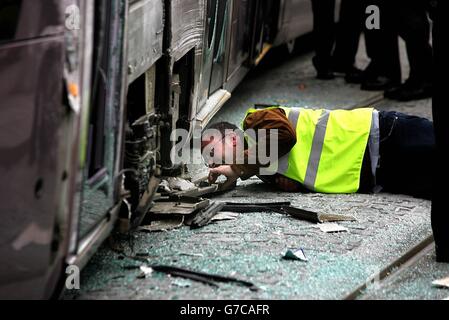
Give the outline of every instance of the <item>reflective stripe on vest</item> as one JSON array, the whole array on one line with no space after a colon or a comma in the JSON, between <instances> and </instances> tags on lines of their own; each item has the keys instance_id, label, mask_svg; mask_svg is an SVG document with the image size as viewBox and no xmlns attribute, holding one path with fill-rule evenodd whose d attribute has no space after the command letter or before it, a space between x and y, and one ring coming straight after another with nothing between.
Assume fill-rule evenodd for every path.
<instances>
[{"instance_id":1,"label":"reflective stripe on vest","mask_svg":"<svg viewBox=\"0 0 449 320\"><path fill-rule=\"evenodd\" d=\"M379 116L379 112L374 109L373 111L371 128L368 145L370 154L371 165L372 173L374 180L374 185L376 185L376 173L379 162L380 156L380 131Z\"/></svg>"},{"instance_id":2,"label":"reflective stripe on vest","mask_svg":"<svg viewBox=\"0 0 449 320\"><path fill-rule=\"evenodd\" d=\"M301 183L307 188L313 191L328 193L353 193L359 189L361 168L365 151L370 137L370 149L379 150L375 140L376 135L372 133L378 124L375 120L374 108L364 108L352 110L318 110L299 108L286 108L282 107L292 125L296 130L297 142L288 154L279 159L277 166L277 172ZM375 152L371 154L372 161L377 156ZM259 110L250 109L248 114Z\"/></svg>"}]
</instances>

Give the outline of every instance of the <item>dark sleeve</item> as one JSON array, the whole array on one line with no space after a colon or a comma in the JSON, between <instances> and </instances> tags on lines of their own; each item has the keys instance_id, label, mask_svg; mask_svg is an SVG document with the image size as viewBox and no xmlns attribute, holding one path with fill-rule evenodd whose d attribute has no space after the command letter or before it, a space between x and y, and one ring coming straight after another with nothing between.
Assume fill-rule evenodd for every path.
<instances>
[{"instance_id":1,"label":"dark sleeve","mask_svg":"<svg viewBox=\"0 0 449 320\"><path fill-rule=\"evenodd\" d=\"M278 158L282 157L290 151L296 143L296 130L292 126L283 109L277 108L275 109L267 109L258 111L248 115L245 119L243 125L243 130L252 129L256 130L261 129L266 129L267 137L270 137L270 130L276 129L278 133ZM245 180L259 172L259 168L262 166L258 160L256 164L247 164L247 160L252 152L257 152L257 149L249 149L245 151L245 164L233 165L233 167L240 175L241 179ZM270 150L270 144L274 142L268 138L267 143L267 150Z\"/></svg>"}]
</instances>

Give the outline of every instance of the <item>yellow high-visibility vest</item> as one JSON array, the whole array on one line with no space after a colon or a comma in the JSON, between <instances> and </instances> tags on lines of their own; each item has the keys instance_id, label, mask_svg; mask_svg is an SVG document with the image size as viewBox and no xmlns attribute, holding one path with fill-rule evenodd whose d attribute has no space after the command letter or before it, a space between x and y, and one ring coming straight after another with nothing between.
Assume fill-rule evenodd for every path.
<instances>
[{"instance_id":1,"label":"yellow high-visibility vest","mask_svg":"<svg viewBox=\"0 0 449 320\"><path fill-rule=\"evenodd\" d=\"M358 191L360 184L361 169L365 152L372 129L374 109L370 108L362 108L351 110L335 110L296 108L273 107L271 108L282 108L296 132L297 141L293 148L276 162L273 173L278 173L299 182L311 191L326 193L353 193ZM261 111L257 109L249 109L245 117L252 113ZM372 171L375 175L375 166Z\"/></svg>"}]
</instances>

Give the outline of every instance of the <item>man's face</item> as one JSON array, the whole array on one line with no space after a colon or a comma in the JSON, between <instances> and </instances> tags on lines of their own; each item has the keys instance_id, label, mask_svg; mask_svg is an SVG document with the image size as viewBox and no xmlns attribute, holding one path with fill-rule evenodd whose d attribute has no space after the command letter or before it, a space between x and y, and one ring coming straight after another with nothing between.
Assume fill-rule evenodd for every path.
<instances>
[{"instance_id":1,"label":"man's face","mask_svg":"<svg viewBox=\"0 0 449 320\"><path fill-rule=\"evenodd\" d=\"M202 141L202 146L201 146L203 158L207 166L212 168L221 165L234 163L235 157L235 148L237 141L237 137L235 133L230 133L222 137L215 137L210 139L206 139Z\"/></svg>"}]
</instances>

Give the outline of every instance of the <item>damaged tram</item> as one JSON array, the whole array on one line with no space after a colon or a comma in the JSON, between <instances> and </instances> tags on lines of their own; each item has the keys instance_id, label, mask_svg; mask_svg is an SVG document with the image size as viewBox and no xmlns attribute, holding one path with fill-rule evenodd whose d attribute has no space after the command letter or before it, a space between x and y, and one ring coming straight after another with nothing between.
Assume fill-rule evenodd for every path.
<instances>
[{"instance_id":1,"label":"damaged tram","mask_svg":"<svg viewBox=\"0 0 449 320\"><path fill-rule=\"evenodd\" d=\"M47 298L56 296L63 290L67 266L76 265L81 269L119 221L123 229L131 222L136 212L148 210L160 175L178 175L182 169L170 162L170 151L174 142L170 141L170 133L176 128L194 129L204 127L225 102L250 69L257 65L271 47L283 45L291 50L296 38L313 30L310 0L40 0L2 0L0 4L0 153L0 173L4 181L0 186L2 218L0 222L0 298Z\"/></svg>"}]
</instances>

